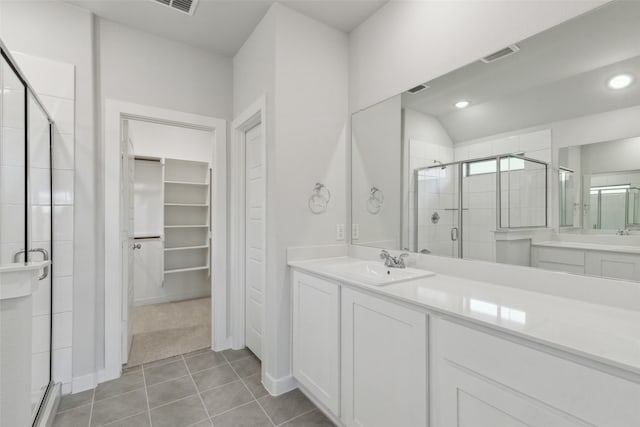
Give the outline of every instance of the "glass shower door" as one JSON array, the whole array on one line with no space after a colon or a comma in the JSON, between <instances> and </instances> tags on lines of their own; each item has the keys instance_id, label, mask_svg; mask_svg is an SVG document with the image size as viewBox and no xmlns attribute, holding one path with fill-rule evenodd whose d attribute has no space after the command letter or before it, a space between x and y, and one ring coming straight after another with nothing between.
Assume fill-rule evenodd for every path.
<instances>
[{"instance_id":1,"label":"glass shower door","mask_svg":"<svg viewBox=\"0 0 640 427\"><path fill-rule=\"evenodd\" d=\"M9 56L2 50L0 69L0 170L0 266L14 269L23 268L27 262L49 259L51 251L52 233L51 149L50 124L47 115L31 92L25 81L13 66ZM51 267L42 271L36 287L31 293L12 295L0 293L1 306L0 313L0 392L2 404L0 411L0 424L14 425L17 419L19 425L25 425L28 418L33 425L37 417L42 403L51 383L52 289Z\"/></svg>"},{"instance_id":2,"label":"glass shower door","mask_svg":"<svg viewBox=\"0 0 640 427\"><path fill-rule=\"evenodd\" d=\"M450 257L460 257L461 232L459 209L459 191L460 167L458 163L418 169L415 173L416 191L416 207L415 223L417 248L418 252Z\"/></svg>"},{"instance_id":3,"label":"glass shower door","mask_svg":"<svg viewBox=\"0 0 640 427\"><path fill-rule=\"evenodd\" d=\"M50 125L47 116L33 96L28 94L28 118L27 122L28 136L29 208L28 232L29 244L28 261L39 261L50 259L52 248L52 190ZM32 332L33 340L31 372L32 383L31 392L32 415L34 419L51 381L52 339L52 271L46 271L46 277L43 272L37 289L32 296Z\"/></svg>"}]
</instances>

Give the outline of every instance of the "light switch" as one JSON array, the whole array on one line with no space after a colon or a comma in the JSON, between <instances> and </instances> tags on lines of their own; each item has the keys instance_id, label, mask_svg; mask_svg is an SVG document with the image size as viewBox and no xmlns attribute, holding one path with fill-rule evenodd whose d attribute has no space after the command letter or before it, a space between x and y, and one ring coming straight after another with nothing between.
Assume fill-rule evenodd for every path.
<instances>
[{"instance_id":1,"label":"light switch","mask_svg":"<svg viewBox=\"0 0 640 427\"><path fill-rule=\"evenodd\" d=\"M343 224L337 224L336 229L336 240L341 241L345 240L345 225Z\"/></svg>"},{"instance_id":2,"label":"light switch","mask_svg":"<svg viewBox=\"0 0 640 427\"><path fill-rule=\"evenodd\" d=\"M359 224L355 223L353 224L352 225L351 236L353 240L355 240L359 239Z\"/></svg>"}]
</instances>

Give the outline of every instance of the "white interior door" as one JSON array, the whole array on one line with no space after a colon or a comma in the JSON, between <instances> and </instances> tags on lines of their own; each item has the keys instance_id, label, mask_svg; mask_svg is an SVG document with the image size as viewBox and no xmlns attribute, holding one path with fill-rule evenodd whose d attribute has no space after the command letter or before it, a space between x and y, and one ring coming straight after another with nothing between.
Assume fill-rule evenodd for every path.
<instances>
[{"instance_id":1,"label":"white interior door","mask_svg":"<svg viewBox=\"0 0 640 427\"><path fill-rule=\"evenodd\" d=\"M257 357L261 359L262 342L265 275L265 171L265 156L263 140L261 132L261 126L258 124L246 132L245 139L245 293L245 337L246 345Z\"/></svg>"},{"instance_id":2,"label":"white interior door","mask_svg":"<svg viewBox=\"0 0 640 427\"><path fill-rule=\"evenodd\" d=\"M122 364L127 363L132 339L132 322L130 316L133 304L134 292L134 251L135 247L134 232L134 193L135 159L133 142L129 136L128 121L123 121L122 127L121 150L121 202L121 237L122 259L122 284L123 288L122 311Z\"/></svg>"}]
</instances>

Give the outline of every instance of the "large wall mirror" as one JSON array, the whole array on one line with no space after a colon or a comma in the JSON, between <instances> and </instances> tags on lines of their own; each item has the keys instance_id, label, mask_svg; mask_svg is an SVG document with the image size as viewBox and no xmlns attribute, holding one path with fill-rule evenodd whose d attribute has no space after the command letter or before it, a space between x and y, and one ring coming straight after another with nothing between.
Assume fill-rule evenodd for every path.
<instances>
[{"instance_id":1,"label":"large wall mirror","mask_svg":"<svg viewBox=\"0 0 640 427\"><path fill-rule=\"evenodd\" d=\"M477 61L354 114L352 120L352 244L453 257L514 264L630 280L640 280L640 42L640 2L614 1L586 14L503 49Z\"/></svg>"}]
</instances>

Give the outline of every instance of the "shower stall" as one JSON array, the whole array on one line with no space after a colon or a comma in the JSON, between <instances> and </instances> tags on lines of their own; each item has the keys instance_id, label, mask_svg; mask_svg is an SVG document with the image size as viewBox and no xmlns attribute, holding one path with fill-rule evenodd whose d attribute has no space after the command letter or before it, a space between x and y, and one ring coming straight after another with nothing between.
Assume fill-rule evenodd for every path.
<instances>
[{"instance_id":1,"label":"shower stall","mask_svg":"<svg viewBox=\"0 0 640 427\"><path fill-rule=\"evenodd\" d=\"M52 384L52 265L49 261L52 257L52 164L51 147L53 122L8 51L0 41L0 303L0 424L18 426L35 425Z\"/></svg>"},{"instance_id":2,"label":"shower stall","mask_svg":"<svg viewBox=\"0 0 640 427\"><path fill-rule=\"evenodd\" d=\"M513 229L547 227L547 163L519 155L510 154L477 159L461 161L414 169L414 209L415 251L443 256L495 261L496 256L494 231L501 229Z\"/></svg>"}]
</instances>

